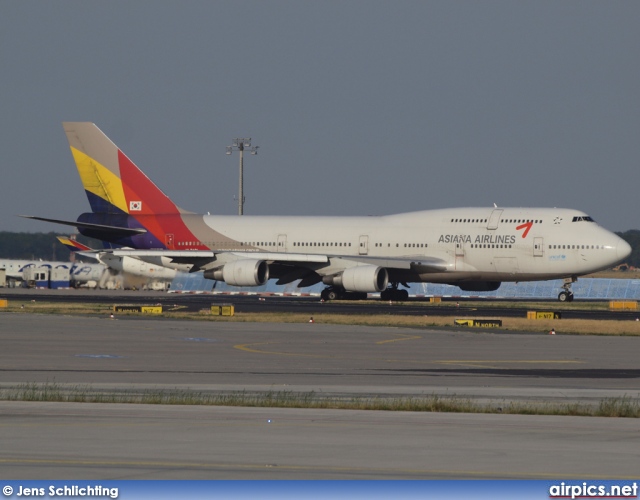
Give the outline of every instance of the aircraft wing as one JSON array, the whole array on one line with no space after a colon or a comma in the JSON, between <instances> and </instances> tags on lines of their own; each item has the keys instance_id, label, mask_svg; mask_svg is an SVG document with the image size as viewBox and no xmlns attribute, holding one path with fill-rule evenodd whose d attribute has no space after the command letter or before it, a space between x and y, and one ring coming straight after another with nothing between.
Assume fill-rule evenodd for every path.
<instances>
[{"instance_id":1,"label":"aircraft wing","mask_svg":"<svg viewBox=\"0 0 640 500\"><path fill-rule=\"evenodd\" d=\"M326 254L287 253L254 251L248 252L200 250L167 250L163 249L151 250L116 249L107 251L116 256L127 256L141 258L167 258L176 263L189 264L194 264L193 272L207 267L212 268L211 264L216 261L219 256L232 256L236 259L248 259L263 260L276 265L310 267L317 269L321 268L323 264L335 264L340 265L340 260L345 263L345 268L352 267L354 263L377 266L390 269L409 270L423 273L432 272L444 272L448 270L448 262L438 258L422 256L412 256L393 258L384 258L372 256L349 256ZM224 264L225 259L221 259L220 265Z\"/></svg>"},{"instance_id":2,"label":"aircraft wing","mask_svg":"<svg viewBox=\"0 0 640 500\"><path fill-rule=\"evenodd\" d=\"M369 265L373 265L390 269L411 270L423 273L434 272L445 272L449 269L449 265L445 260L433 257L421 256L420 255L403 257L385 257L365 256L359 255L357 256L350 256L340 257L343 259L357 262Z\"/></svg>"}]
</instances>

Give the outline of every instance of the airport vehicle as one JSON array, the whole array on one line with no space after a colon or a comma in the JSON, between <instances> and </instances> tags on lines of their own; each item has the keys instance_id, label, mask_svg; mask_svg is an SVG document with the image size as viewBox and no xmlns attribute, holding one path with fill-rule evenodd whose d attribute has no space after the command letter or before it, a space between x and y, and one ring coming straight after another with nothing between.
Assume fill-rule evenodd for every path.
<instances>
[{"instance_id":1,"label":"airport vehicle","mask_svg":"<svg viewBox=\"0 0 640 500\"><path fill-rule=\"evenodd\" d=\"M282 285L299 280L298 286L303 288L323 281L328 287L321 293L324 299L340 298L350 293L380 292L383 300L407 298L407 292L399 286L411 282L453 283L465 291L495 291L503 281L531 281L564 278L564 286L558 297L562 301L572 301L571 285L581 275L612 267L630 254L631 248L625 241L600 226L585 213L574 209L484 207L429 210L377 217L225 216L196 214L179 208L92 122L67 122L64 128L92 210L73 221L27 216L31 218L75 226L83 234L124 248L106 250L116 257L129 256L154 264L192 272L203 271L205 277L238 286L260 286L273 277Z\"/></svg>"}]
</instances>

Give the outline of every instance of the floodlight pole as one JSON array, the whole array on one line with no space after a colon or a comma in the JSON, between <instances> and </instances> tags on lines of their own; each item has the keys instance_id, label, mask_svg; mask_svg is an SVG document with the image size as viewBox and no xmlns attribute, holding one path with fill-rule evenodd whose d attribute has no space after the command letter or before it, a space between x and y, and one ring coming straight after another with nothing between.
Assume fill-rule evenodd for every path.
<instances>
[{"instance_id":1,"label":"floodlight pole","mask_svg":"<svg viewBox=\"0 0 640 500\"><path fill-rule=\"evenodd\" d=\"M238 215L243 215L243 207L245 199L243 192L243 153L245 148L250 148L251 155L257 155L257 150L260 146L255 146L251 147L251 138L234 138L231 146L226 147L226 154L230 156L235 148L239 151L239 184L238 207Z\"/></svg>"}]
</instances>

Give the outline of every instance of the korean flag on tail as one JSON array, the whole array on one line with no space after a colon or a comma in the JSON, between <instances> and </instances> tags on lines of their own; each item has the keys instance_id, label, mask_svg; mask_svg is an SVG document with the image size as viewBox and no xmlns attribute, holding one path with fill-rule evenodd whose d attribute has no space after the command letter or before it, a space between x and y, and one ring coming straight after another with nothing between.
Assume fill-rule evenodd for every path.
<instances>
[{"instance_id":1,"label":"korean flag on tail","mask_svg":"<svg viewBox=\"0 0 640 500\"><path fill-rule=\"evenodd\" d=\"M130 201L129 205L129 209L131 212L134 211L141 211L142 209L142 202L140 201Z\"/></svg>"}]
</instances>

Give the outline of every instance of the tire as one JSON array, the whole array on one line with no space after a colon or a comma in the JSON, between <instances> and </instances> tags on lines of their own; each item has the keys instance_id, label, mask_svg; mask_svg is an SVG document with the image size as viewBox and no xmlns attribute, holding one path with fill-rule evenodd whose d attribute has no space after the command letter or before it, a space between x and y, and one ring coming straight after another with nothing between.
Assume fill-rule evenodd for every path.
<instances>
[{"instance_id":1,"label":"tire","mask_svg":"<svg viewBox=\"0 0 640 500\"><path fill-rule=\"evenodd\" d=\"M339 295L337 291L333 290L329 290L328 292L327 290L327 300L337 300L339 297Z\"/></svg>"},{"instance_id":2,"label":"tire","mask_svg":"<svg viewBox=\"0 0 640 500\"><path fill-rule=\"evenodd\" d=\"M565 291L561 291L558 296L558 300L561 302L567 302L571 300L570 298L569 300L569 293Z\"/></svg>"}]
</instances>

